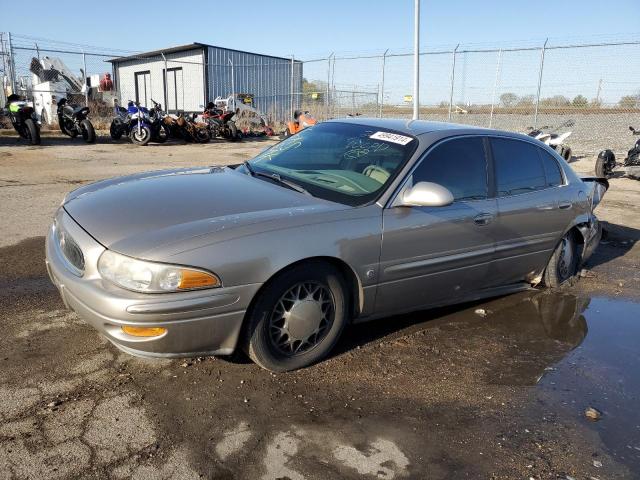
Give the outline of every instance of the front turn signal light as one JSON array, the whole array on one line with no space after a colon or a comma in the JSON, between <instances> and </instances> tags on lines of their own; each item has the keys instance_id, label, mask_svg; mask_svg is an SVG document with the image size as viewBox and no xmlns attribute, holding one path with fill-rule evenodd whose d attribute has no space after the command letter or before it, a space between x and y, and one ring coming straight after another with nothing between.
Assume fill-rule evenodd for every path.
<instances>
[{"instance_id":1,"label":"front turn signal light","mask_svg":"<svg viewBox=\"0 0 640 480\"><path fill-rule=\"evenodd\" d=\"M161 327L146 327L126 326L122 326L121 329L123 332L129 335L139 337L155 337L163 335L168 329Z\"/></svg>"},{"instance_id":2,"label":"front turn signal light","mask_svg":"<svg viewBox=\"0 0 640 480\"><path fill-rule=\"evenodd\" d=\"M180 279L178 285L178 289L183 290L206 288L211 288L220 286L219 279L213 275L205 272L185 269L180 272Z\"/></svg>"}]
</instances>

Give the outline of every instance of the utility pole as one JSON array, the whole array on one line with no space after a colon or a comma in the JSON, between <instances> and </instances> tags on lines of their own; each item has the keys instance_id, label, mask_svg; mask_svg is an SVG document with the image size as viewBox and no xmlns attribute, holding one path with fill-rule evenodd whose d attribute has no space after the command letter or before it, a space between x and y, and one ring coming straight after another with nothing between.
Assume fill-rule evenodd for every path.
<instances>
[{"instance_id":1,"label":"utility pole","mask_svg":"<svg viewBox=\"0 0 640 480\"><path fill-rule=\"evenodd\" d=\"M419 43L420 10L420 0L414 0L414 75L413 98L413 114L412 118L416 121L419 117L419 50L420 52Z\"/></svg>"},{"instance_id":2,"label":"utility pole","mask_svg":"<svg viewBox=\"0 0 640 480\"><path fill-rule=\"evenodd\" d=\"M600 103L600 98L603 80L601 78L598 83L598 85L596 97L596 105L599 105Z\"/></svg>"}]
</instances>

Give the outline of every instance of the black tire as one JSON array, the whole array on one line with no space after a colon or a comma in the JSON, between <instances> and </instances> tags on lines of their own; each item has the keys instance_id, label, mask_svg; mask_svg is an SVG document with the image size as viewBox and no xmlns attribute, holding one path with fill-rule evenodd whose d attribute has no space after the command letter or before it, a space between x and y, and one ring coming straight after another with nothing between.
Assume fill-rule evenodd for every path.
<instances>
[{"instance_id":1,"label":"black tire","mask_svg":"<svg viewBox=\"0 0 640 480\"><path fill-rule=\"evenodd\" d=\"M230 121L228 122L229 134L229 139L232 141L236 141L240 139L240 138L238 134L238 130L236 125L234 121Z\"/></svg>"},{"instance_id":2,"label":"black tire","mask_svg":"<svg viewBox=\"0 0 640 480\"><path fill-rule=\"evenodd\" d=\"M157 133L154 137L154 141L161 144L166 142L169 138L171 134L169 127L166 125L162 124L159 129Z\"/></svg>"},{"instance_id":3,"label":"black tire","mask_svg":"<svg viewBox=\"0 0 640 480\"><path fill-rule=\"evenodd\" d=\"M141 125L140 128L136 124L132 129L130 133L130 138L133 143L141 146L145 146L150 142L151 138L151 131L149 127Z\"/></svg>"},{"instance_id":4,"label":"black tire","mask_svg":"<svg viewBox=\"0 0 640 480\"><path fill-rule=\"evenodd\" d=\"M545 286L552 288L556 288L572 280L575 276L578 270L580 257L579 252L580 245L577 243L573 232L568 232L561 240L554 251L543 274L543 282Z\"/></svg>"},{"instance_id":5,"label":"black tire","mask_svg":"<svg viewBox=\"0 0 640 480\"><path fill-rule=\"evenodd\" d=\"M292 134L288 127L286 127L285 131L283 136L285 137L283 138L287 138L291 136Z\"/></svg>"},{"instance_id":6,"label":"black tire","mask_svg":"<svg viewBox=\"0 0 640 480\"><path fill-rule=\"evenodd\" d=\"M88 119L83 119L80 124L83 138L85 142L90 144L95 143L96 139L96 135L95 130L92 124Z\"/></svg>"},{"instance_id":7,"label":"black tire","mask_svg":"<svg viewBox=\"0 0 640 480\"><path fill-rule=\"evenodd\" d=\"M600 152L597 158L595 166L595 176L603 178L608 178L613 175L612 167L615 163L615 156L611 150L605 150Z\"/></svg>"},{"instance_id":8,"label":"black tire","mask_svg":"<svg viewBox=\"0 0 640 480\"><path fill-rule=\"evenodd\" d=\"M114 121L112 121L110 127L110 135L113 140L118 140L122 137L123 133L118 124Z\"/></svg>"},{"instance_id":9,"label":"black tire","mask_svg":"<svg viewBox=\"0 0 640 480\"><path fill-rule=\"evenodd\" d=\"M41 143L40 130L34 121L30 118L25 120L25 129L28 135L28 139L32 145L38 145Z\"/></svg>"},{"instance_id":10,"label":"black tire","mask_svg":"<svg viewBox=\"0 0 640 480\"><path fill-rule=\"evenodd\" d=\"M335 345L348 321L348 306L345 283L341 273L330 265L322 262L309 262L286 271L269 282L261 292L248 312L244 325L243 347L248 356L261 367L274 372L284 372L307 367L325 358ZM297 300L291 300L293 292L297 292ZM305 340L296 339L296 335L304 337ZM311 323L303 321L312 318ZM298 323L290 323L297 318ZM283 322L281 327L277 322Z\"/></svg>"},{"instance_id":11,"label":"black tire","mask_svg":"<svg viewBox=\"0 0 640 480\"><path fill-rule=\"evenodd\" d=\"M565 160L568 164L571 161L572 157L572 151L570 147L562 147L562 151L561 155Z\"/></svg>"},{"instance_id":12,"label":"black tire","mask_svg":"<svg viewBox=\"0 0 640 480\"><path fill-rule=\"evenodd\" d=\"M195 131L195 141L198 143L207 143L210 141L211 137L209 132L208 129L202 128L196 128Z\"/></svg>"}]
</instances>

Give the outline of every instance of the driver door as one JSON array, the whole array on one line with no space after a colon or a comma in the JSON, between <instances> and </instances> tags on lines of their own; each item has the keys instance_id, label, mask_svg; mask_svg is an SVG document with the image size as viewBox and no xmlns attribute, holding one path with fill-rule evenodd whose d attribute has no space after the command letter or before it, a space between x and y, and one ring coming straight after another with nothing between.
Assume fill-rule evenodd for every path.
<instances>
[{"instance_id":1,"label":"driver door","mask_svg":"<svg viewBox=\"0 0 640 480\"><path fill-rule=\"evenodd\" d=\"M497 203L490 190L489 171L484 138L479 136L465 136L445 140L429 151L419 162L407 180L408 186L424 181L437 183L449 189L455 198L453 204L441 207L414 207L392 206L383 210L383 237L376 305L377 312L398 313L442 303L450 303L486 285L486 278L494 253L494 221L497 214Z\"/></svg>"}]
</instances>

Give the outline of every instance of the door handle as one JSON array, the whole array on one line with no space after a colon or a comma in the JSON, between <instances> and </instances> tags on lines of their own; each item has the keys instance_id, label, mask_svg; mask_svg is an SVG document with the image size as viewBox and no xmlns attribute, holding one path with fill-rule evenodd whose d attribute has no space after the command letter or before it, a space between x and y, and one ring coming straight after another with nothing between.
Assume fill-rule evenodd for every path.
<instances>
[{"instance_id":1,"label":"door handle","mask_svg":"<svg viewBox=\"0 0 640 480\"><path fill-rule=\"evenodd\" d=\"M570 202L561 202L558 206L559 209L568 209L572 208L572 203Z\"/></svg>"},{"instance_id":2,"label":"door handle","mask_svg":"<svg viewBox=\"0 0 640 480\"><path fill-rule=\"evenodd\" d=\"M482 213L474 217L474 223L477 225L481 226L488 225L493 220L494 216L493 214L487 213Z\"/></svg>"}]
</instances>

